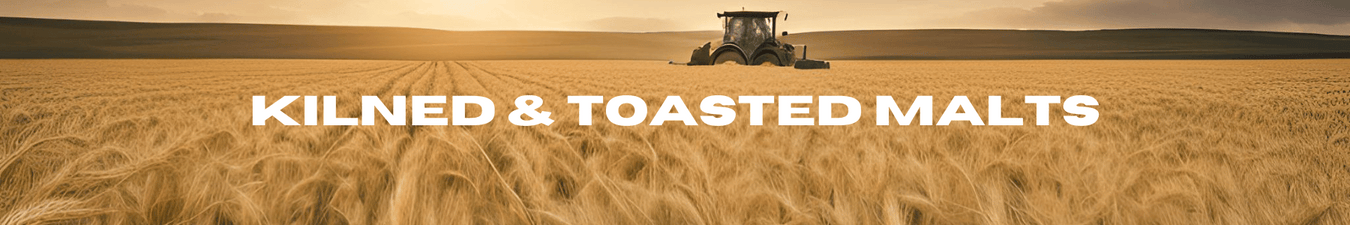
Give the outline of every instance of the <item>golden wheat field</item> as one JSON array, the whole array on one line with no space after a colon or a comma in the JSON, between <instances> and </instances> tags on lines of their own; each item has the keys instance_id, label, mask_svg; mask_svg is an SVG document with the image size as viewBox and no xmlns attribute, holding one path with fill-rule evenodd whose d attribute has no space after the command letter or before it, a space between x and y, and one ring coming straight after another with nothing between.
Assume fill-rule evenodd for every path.
<instances>
[{"instance_id":1,"label":"golden wheat field","mask_svg":"<svg viewBox=\"0 0 1350 225\"><path fill-rule=\"evenodd\" d=\"M472 61L448 62L270 60L4 60L0 70L0 224L70 223L75 224L1346 224L1350 216L1350 60L1143 61L840 61L831 71L747 66L684 67L649 61ZM749 126L744 112L730 126L619 126L608 123L602 110L595 110L596 126L577 126L576 108L563 98L569 95L638 95L654 110L666 95L679 95L692 107L707 95L841 95L857 97L864 105L862 120L849 126L774 126L774 107L765 107L766 126ZM483 126L315 126L251 125L250 95L266 95L271 102L284 95L338 95L343 116L360 114L358 96L433 95L478 95L494 99L498 118ZM953 95L967 95L983 111L985 95L1003 95L1004 116L1034 118L1035 108L1022 103L1026 95L1091 95L1099 101L1100 120L1082 128L1058 121L1050 126L877 126L872 111L876 95L893 95L905 106L915 95L933 95L939 113ZM556 121L552 126L515 126L504 119L519 95L540 95ZM303 108L295 102L285 112L298 118Z\"/></svg>"}]
</instances>

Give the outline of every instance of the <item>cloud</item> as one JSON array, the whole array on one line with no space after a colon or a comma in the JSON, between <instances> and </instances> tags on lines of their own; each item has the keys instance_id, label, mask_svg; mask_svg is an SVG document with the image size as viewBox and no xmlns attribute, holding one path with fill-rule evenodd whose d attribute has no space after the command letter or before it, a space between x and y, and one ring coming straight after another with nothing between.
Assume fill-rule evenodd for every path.
<instances>
[{"instance_id":1,"label":"cloud","mask_svg":"<svg viewBox=\"0 0 1350 225\"><path fill-rule=\"evenodd\" d=\"M1338 0L1292 0L1270 1L1194 0L1065 0L1048 2L1040 6L1031 8L996 8L973 11L955 18L937 20L936 23L947 26L1023 28L1038 29L1085 29L1162 27L1303 31L1298 29L1313 29L1333 33L1343 33L1350 24L1350 1Z\"/></svg>"}]
</instances>

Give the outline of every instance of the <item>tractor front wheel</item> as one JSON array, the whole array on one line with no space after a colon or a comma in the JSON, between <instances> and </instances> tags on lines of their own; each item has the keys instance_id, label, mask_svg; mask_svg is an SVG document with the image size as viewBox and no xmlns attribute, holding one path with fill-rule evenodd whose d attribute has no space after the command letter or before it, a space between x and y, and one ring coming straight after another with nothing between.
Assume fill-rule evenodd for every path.
<instances>
[{"instance_id":1,"label":"tractor front wheel","mask_svg":"<svg viewBox=\"0 0 1350 225\"><path fill-rule=\"evenodd\" d=\"M734 51L726 51L719 54L714 60L714 64L724 64L728 62L734 62L739 65L747 65L745 59L738 53Z\"/></svg>"},{"instance_id":2,"label":"tractor front wheel","mask_svg":"<svg viewBox=\"0 0 1350 225\"><path fill-rule=\"evenodd\" d=\"M770 54L763 54L755 58L754 63L751 65L763 65L763 64L767 63L773 66L782 66L777 56Z\"/></svg>"}]
</instances>

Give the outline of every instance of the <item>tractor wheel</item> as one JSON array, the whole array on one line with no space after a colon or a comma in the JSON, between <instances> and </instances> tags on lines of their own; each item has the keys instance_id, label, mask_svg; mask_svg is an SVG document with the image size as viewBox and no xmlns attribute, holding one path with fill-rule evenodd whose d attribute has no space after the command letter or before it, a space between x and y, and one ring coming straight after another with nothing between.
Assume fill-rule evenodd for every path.
<instances>
[{"instance_id":1,"label":"tractor wheel","mask_svg":"<svg viewBox=\"0 0 1350 225\"><path fill-rule=\"evenodd\" d=\"M738 53L734 51L726 51L719 54L714 60L714 64L724 64L728 62L734 62L739 65L747 65L745 59Z\"/></svg>"},{"instance_id":2,"label":"tractor wheel","mask_svg":"<svg viewBox=\"0 0 1350 225\"><path fill-rule=\"evenodd\" d=\"M766 63L768 63L773 66L782 66L779 59L775 55L769 54L763 54L761 55L755 58L755 59L751 65L762 65Z\"/></svg>"}]
</instances>

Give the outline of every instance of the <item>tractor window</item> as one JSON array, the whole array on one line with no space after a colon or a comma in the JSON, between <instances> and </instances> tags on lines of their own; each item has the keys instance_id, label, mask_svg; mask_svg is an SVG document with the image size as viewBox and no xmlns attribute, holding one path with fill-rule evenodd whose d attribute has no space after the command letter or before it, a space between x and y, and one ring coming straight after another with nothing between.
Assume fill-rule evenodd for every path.
<instances>
[{"instance_id":1,"label":"tractor window","mask_svg":"<svg viewBox=\"0 0 1350 225\"><path fill-rule=\"evenodd\" d=\"M769 18L746 18L749 22L746 31L746 35L748 39L757 40L764 40L773 37L771 29L773 28L769 24Z\"/></svg>"},{"instance_id":2,"label":"tractor window","mask_svg":"<svg viewBox=\"0 0 1350 225\"><path fill-rule=\"evenodd\" d=\"M728 18L726 20L724 40L722 41L725 43L732 43L736 42L741 39L742 36L744 36L744 18Z\"/></svg>"},{"instance_id":3,"label":"tractor window","mask_svg":"<svg viewBox=\"0 0 1350 225\"><path fill-rule=\"evenodd\" d=\"M766 40L773 38L772 29L769 18L737 17L731 17L726 20L725 28L724 43L735 43L744 48L755 48Z\"/></svg>"}]
</instances>

